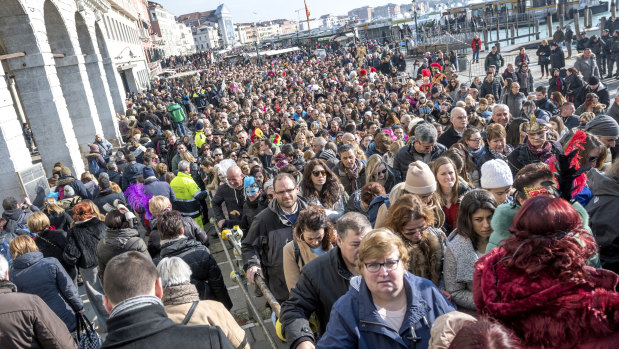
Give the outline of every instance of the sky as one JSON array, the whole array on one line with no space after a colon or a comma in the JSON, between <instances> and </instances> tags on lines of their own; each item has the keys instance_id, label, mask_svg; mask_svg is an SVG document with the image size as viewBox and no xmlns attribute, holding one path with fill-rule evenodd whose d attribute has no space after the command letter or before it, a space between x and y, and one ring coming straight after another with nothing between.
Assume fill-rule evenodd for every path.
<instances>
[{"instance_id":1,"label":"sky","mask_svg":"<svg viewBox=\"0 0 619 349\"><path fill-rule=\"evenodd\" d=\"M216 1L192 0L152 0L159 3L166 9L176 16L187 13L213 10L222 3L228 8L232 15L234 23L257 22L282 18L292 20L297 20L297 12L294 11L300 8L299 14L301 20L305 20L305 16L303 0L238 0ZM317 18L325 14L344 15L350 10L368 5L372 7L381 6L390 2L398 4L407 3L410 1L398 0L387 1L383 0L306 0L310 13L310 18Z\"/></svg>"}]
</instances>

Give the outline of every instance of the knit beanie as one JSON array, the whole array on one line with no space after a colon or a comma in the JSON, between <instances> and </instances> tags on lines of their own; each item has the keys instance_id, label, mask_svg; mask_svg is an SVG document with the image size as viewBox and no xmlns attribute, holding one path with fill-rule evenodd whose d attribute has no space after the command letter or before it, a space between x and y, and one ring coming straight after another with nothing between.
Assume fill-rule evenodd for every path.
<instances>
[{"instance_id":1,"label":"knit beanie","mask_svg":"<svg viewBox=\"0 0 619 349\"><path fill-rule=\"evenodd\" d=\"M615 119L610 116L606 115L598 115L593 119L586 124L585 130L590 133L599 137L615 137L619 136L619 125Z\"/></svg>"},{"instance_id":2,"label":"knit beanie","mask_svg":"<svg viewBox=\"0 0 619 349\"><path fill-rule=\"evenodd\" d=\"M99 175L99 188L104 189L109 188L110 186L110 175L109 175L105 172L101 172Z\"/></svg>"},{"instance_id":3,"label":"knit beanie","mask_svg":"<svg viewBox=\"0 0 619 349\"><path fill-rule=\"evenodd\" d=\"M482 165L481 170L481 187L485 189L492 189L501 188L513 185L513 180L512 173L508 165L505 161L497 159L493 159L486 162Z\"/></svg>"},{"instance_id":4,"label":"knit beanie","mask_svg":"<svg viewBox=\"0 0 619 349\"><path fill-rule=\"evenodd\" d=\"M69 185L65 185L63 189L64 191L64 197L71 197L75 196L75 192L73 188Z\"/></svg>"},{"instance_id":5,"label":"knit beanie","mask_svg":"<svg viewBox=\"0 0 619 349\"><path fill-rule=\"evenodd\" d=\"M436 180L431 170L428 165L421 161L415 161L409 165L404 188L408 192L413 194L424 195L432 193L436 190Z\"/></svg>"},{"instance_id":6,"label":"knit beanie","mask_svg":"<svg viewBox=\"0 0 619 349\"><path fill-rule=\"evenodd\" d=\"M155 174L152 168L148 167L144 167L143 170L143 174L142 174L144 179L146 179L150 177L155 177Z\"/></svg>"}]
</instances>

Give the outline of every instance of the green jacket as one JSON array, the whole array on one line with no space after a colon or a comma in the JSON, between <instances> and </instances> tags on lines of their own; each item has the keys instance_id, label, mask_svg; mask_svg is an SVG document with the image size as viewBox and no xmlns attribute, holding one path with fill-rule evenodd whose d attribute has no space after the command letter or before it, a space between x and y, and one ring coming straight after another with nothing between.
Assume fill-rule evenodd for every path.
<instances>
[{"instance_id":1,"label":"green jacket","mask_svg":"<svg viewBox=\"0 0 619 349\"><path fill-rule=\"evenodd\" d=\"M172 121L175 122L181 122L185 120L186 116L186 115L182 107L177 103L172 103L168 108L168 112L170 112L172 116Z\"/></svg>"}]
</instances>

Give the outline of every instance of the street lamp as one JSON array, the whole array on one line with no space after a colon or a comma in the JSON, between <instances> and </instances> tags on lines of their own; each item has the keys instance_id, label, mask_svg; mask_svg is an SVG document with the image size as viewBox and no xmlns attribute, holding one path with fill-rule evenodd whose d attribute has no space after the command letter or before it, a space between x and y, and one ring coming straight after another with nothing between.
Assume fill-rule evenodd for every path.
<instances>
[{"instance_id":1,"label":"street lamp","mask_svg":"<svg viewBox=\"0 0 619 349\"><path fill-rule=\"evenodd\" d=\"M415 39L417 42L417 40L419 36L418 26L417 19L417 9L416 0L412 0L412 6L411 11L414 15L415 25Z\"/></svg>"}]
</instances>

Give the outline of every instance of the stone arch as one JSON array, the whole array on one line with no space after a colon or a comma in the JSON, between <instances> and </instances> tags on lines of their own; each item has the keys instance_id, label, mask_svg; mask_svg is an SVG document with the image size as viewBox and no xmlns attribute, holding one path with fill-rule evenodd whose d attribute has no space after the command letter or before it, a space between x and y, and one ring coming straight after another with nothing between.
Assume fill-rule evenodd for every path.
<instances>
[{"instance_id":1,"label":"stone arch","mask_svg":"<svg viewBox=\"0 0 619 349\"><path fill-rule=\"evenodd\" d=\"M95 24L95 31L96 39L99 50L101 56L106 78L111 96L115 112L123 115L125 112L124 94L123 94L119 84L120 82L120 78L113 65L113 63L109 53L103 32L100 26L100 22L98 20Z\"/></svg>"},{"instance_id":2,"label":"stone arch","mask_svg":"<svg viewBox=\"0 0 619 349\"><path fill-rule=\"evenodd\" d=\"M68 29L67 22L62 16L59 10L51 0L45 0L43 7L44 23L49 44L55 64L56 71L72 122L76 137L82 153L88 153L88 143L94 142L95 134L102 131L92 91L86 88L89 84L84 65L84 57L78 48L76 49Z\"/></svg>"},{"instance_id":3,"label":"stone arch","mask_svg":"<svg viewBox=\"0 0 619 349\"><path fill-rule=\"evenodd\" d=\"M3 0L0 15L0 53L5 54L17 54L8 59L3 60L0 69L0 164L0 191L5 195L13 195L17 197L24 195L21 185L15 173L29 169L32 165L24 140L22 131L9 90L5 82L5 74L13 78L18 96L23 103L23 109L38 145L44 170L50 173L54 163L58 161L71 168L74 173L84 171L84 166L81 160L72 126L54 67L54 62L49 52L48 40L45 36L42 10L40 6L25 8L22 0Z\"/></svg>"}]
</instances>

